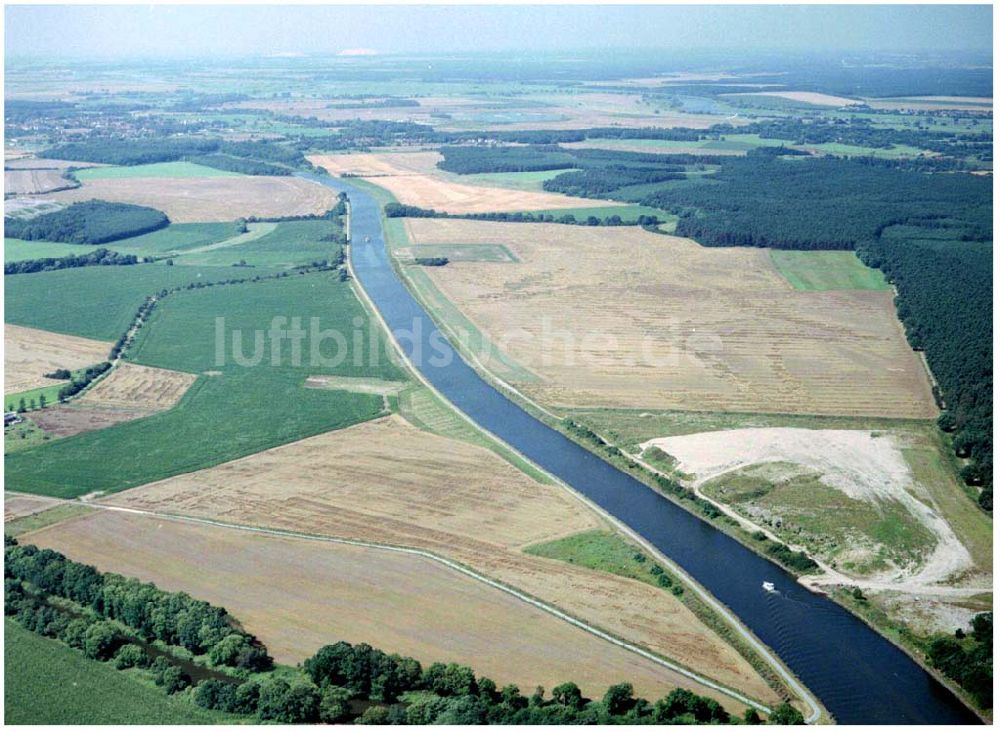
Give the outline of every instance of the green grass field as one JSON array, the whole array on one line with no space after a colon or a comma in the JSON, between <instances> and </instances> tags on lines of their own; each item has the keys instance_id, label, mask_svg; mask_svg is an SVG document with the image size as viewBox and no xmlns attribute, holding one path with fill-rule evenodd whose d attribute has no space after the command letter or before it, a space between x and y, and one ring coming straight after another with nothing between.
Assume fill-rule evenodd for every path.
<instances>
[{"instance_id":1,"label":"green grass field","mask_svg":"<svg viewBox=\"0 0 1000 732\"><path fill-rule=\"evenodd\" d=\"M576 534L526 548L525 552L532 555L559 560L641 581L654 586L658 586L657 575L649 571L656 564L638 548L628 543L618 535L609 531L596 529Z\"/></svg>"},{"instance_id":2,"label":"green grass field","mask_svg":"<svg viewBox=\"0 0 1000 732\"><path fill-rule=\"evenodd\" d=\"M231 266L242 261L251 266L260 267L289 268L322 260L333 260L339 255L340 245L334 241L322 239L336 237L343 232L339 221L317 220L309 221L283 222L276 224L250 224L251 235L228 243L224 241L203 250L180 254L177 264L207 266ZM255 232L253 227L261 227Z\"/></svg>"},{"instance_id":3,"label":"green grass field","mask_svg":"<svg viewBox=\"0 0 1000 732\"><path fill-rule=\"evenodd\" d=\"M5 276L5 296L6 322L14 324L113 342L125 331L145 297L165 288L197 282L215 282L246 275L245 271L229 267L166 266L162 263L116 267L90 267L38 273Z\"/></svg>"},{"instance_id":4,"label":"green grass field","mask_svg":"<svg viewBox=\"0 0 1000 732\"><path fill-rule=\"evenodd\" d=\"M551 215L557 219L565 215L573 215L577 221L584 221L590 216L594 216L602 220L608 217L617 215L627 222L635 222L639 216L657 216L660 221L669 221L676 220L676 217L662 210L650 207L638 205L623 204L615 206L600 206L581 208L535 210L526 213L531 213L535 215Z\"/></svg>"},{"instance_id":5,"label":"green grass field","mask_svg":"<svg viewBox=\"0 0 1000 732\"><path fill-rule=\"evenodd\" d=\"M458 175L454 178L457 182L479 185L530 191L542 191L544 182L553 178L563 173L570 172L570 169L561 169L557 170L490 173L485 173Z\"/></svg>"},{"instance_id":6,"label":"green grass field","mask_svg":"<svg viewBox=\"0 0 1000 732\"><path fill-rule=\"evenodd\" d=\"M109 243L106 247L118 251L146 256L161 256L190 249L198 248L226 240L239 235L235 223L223 222L207 223L172 224L166 228L140 236Z\"/></svg>"},{"instance_id":7,"label":"green grass field","mask_svg":"<svg viewBox=\"0 0 1000 732\"><path fill-rule=\"evenodd\" d=\"M83 245L44 241L32 241L10 238L4 238L4 263L33 259L65 257L71 255L81 255L102 247L102 245Z\"/></svg>"},{"instance_id":8,"label":"green grass field","mask_svg":"<svg viewBox=\"0 0 1000 732\"><path fill-rule=\"evenodd\" d=\"M891 286L886 281L881 271L867 267L852 251L799 251L771 250L770 255L775 267L795 289L809 291L846 290L854 289L867 290L890 290Z\"/></svg>"},{"instance_id":9,"label":"green grass field","mask_svg":"<svg viewBox=\"0 0 1000 732\"><path fill-rule=\"evenodd\" d=\"M161 256L207 246L233 238L239 234L234 223L211 223L173 224L165 228L143 235L97 245L82 245L43 241L31 241L9 238L4 239L4 262L32 259L84 254L99 248L140 256Z\"/></svg>"},{"instance_id":10,"label":"green grass field","mask_svg":"<svg viewBox=\"0 0 1000 732\"><path fill-rule=\"evenodd\" d=\"M131 166L115 166L87 168L79 170L74 173L77 179L84 183L91 180L151 177L183 178L192 177L234 177L242 174L183 161Z\"/></svg>"},{"instance_id":11,"label":"green grass field","mask_svg":"<svg viewBox=\"0 0 1000 732\"><path fill-rule=\"evenodd\" d=\"M414 256L425 257L445 257L452 261L509 263L521 261L503 244L429 244L416 246L412 249Z\"/></svg>"},{"instance_id":12,"label":"green grass field","mask_svg":"<svg viewBox=\"0 0 1000 732\"><path fill-rule=\"evenodd\" d=\"M174 409L145 418L59 440L6 457L6 488L69 498L98 490L111 492L181 473L204 468L319 433L348 426L384 414L382 396L303 388L307 375L322 374L402 380L406 376L386 358L383 338L376 337L380 352L377 360L369 357L369 330L372 326L348 283L340 283L332 273L322 273L176 293L163 301L137 339L132 358L139 363L202 374ZM331 337L324 344L309 336L303 342L299 364L287 340L273 362L270 341L264 335L275 317L300 318L306 332L315 317L318 329L339 331L345 339L343 348ZM252 360L257 330L261 333L262 361L255 365L241 365L236 361L233 334L242 334L241 355ZM224 318L224 363L216 361L216 318ZM313 345L319 358L312 364Z\"/></svg>"},{"instance_id":13,"label":"green grass field","mask_svg":"<svg viewBox=\"0 0 1000 732\"><path fill-rule=\"evenodd\" d=\"M116 671L111 665L85 658L81 653L58 641L34 634L12 620L4 619L4 658L5 664L4 719L6 724L83 724L100 725L123 724L218 724L233 720L230 716L202 709L185 696L170 697L138 676L137 672Z\"/></svg>"}]
</instances>

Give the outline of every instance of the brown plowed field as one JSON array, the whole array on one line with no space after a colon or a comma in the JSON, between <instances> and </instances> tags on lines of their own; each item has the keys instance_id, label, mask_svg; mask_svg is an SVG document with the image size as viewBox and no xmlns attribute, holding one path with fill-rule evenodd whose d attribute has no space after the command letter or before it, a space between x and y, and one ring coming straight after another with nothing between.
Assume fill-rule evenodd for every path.
<instances>
[{"instance_id":1,"label":"brown plowed field","mask_svg":"<svg viewBox=\"0 0 1000 732\"><path fill-rule=\"evenodd\" d=\"M675 659L711 677L763 699L773 699L773 693L748 665L671 594L640 582L522 553L520 547L599 526L599 519L562 488L540 485L485 449L417 430L397 416L318 436L209 469L169 479L102 499L107 504L304 532L422 548L457 561L551 603L606 630Z\"/></svg>"},{"instance_id":2,"label":"brown plowed field","mask_svg":"<svg viewBox=\"0 0 1000 732\"><path fill-rule=\"evenodd\" d=\"M527 692L540 683L548 689L562 681L575 680L587 694L599 697L608 685L628 679L640 694L654 700L679 685L719 699L730 712L742 713L741 705L645 659L603 641L512 596L427 559L379 550L260 535L224 528L200 526L142 516L101 511L23 536L21 541L55 549L74 559L96 565L99 569L134 576L170 591L182 591L226 608L264 642L279 662L295 665L324 645L340 640L371 645L418 658L424 665L436 661L464 663L501 684L514 682Z\"/></svg>"}]
</instances>

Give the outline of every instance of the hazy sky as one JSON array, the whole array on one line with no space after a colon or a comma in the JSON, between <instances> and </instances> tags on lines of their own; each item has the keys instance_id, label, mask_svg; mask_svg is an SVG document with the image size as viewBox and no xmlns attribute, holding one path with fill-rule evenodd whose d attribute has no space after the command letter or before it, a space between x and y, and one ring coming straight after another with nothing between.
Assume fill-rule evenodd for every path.
<instances>
[{"instance_id":1,"label":"hazy sky","mask_svg":"<svg viewBox=\"0 0 1000 732\"><path fill-rule=\"evenodd\" d=\"M356 48L372 48L384 53L456 51L551 50L617 48L747 48L803 51L814 50L949 50L988 51L992 48L992 6L527 6L61 6L5 6L7 56L183 56L265 54L288 52L324 53Z\"/></svg>"}]
</instances>

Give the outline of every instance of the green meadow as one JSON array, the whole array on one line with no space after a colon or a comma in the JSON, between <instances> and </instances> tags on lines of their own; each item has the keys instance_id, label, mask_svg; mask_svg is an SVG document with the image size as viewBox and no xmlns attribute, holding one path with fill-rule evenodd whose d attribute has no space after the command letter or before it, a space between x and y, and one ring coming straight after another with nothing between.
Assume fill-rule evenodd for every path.
<instances>
[{"instance_id":1,"label":"green meadow","mask_svg":"<svg viewBox=\"0 0 1000 732\"><path fill-rule=\"evenodd\" d=\"M5 298L6 322L14 324L113 342L125 331L145 297L164 289L196 282L206 283L247 276L246 272L230 267L167 266L163 263L115 267L91 267L5 276Z\"/></svg>"},{"instance_id":2,"label":"green meadow","mask_svg":"<svg viewBox=\"0 0 1000 732\"><path fill-rule=\"evenodd\" d=\"M880 271L865 266L853 251L803 251L771 250L770 255L775 267L795 289L816 291L857 289L866 290L887 290L892 289Z\"/></svg>"},{"instance_id":3,"label":"green meadow","mask_svg":"<svg viewBox=\"0 0 1000 732\"><path fill-rule=\"evenodd\" d=\"M372 326L349 283L340 282L333 273L316 273L259 282L186 291L169 296L155 309L148 325L141 330L131 357L138 363L193 372L201 375L174 409L141 419L51 442L6 457L8 489L72 498L97 490L112 492L178 474L209 467L281 444L371 419L385 413L381 395L307 389L302 385L310 374L375 377L390 380L405 380L403 372L389 360L383 337L369 332ZM298 361L288 340L272 355L272 340L267 334L275 317L299 318L306 332L315 317L318 329L343 333L344 341L306 337ZM216 332L222 321L224 357L218 358ZM261 339L261 361L253 363L257 338ZM374 342L379 357L369 358Z\"/></svg>"},{"instance_id":4,"label":"green meadow","mask_svg":"<svg viewBox=\"0 0 1000 732\"><path fill-rule=\"evenodd\" d=\"M315 261L334 260L340 253L339 238L343 231L338 221L321 220L249 224L251 231L239 238L208 246L201 250L184 253L177 259L177 264L207 266L230 266L240 264L257 267L289 268L309 264Z\"/></svg>"}]
</instances>

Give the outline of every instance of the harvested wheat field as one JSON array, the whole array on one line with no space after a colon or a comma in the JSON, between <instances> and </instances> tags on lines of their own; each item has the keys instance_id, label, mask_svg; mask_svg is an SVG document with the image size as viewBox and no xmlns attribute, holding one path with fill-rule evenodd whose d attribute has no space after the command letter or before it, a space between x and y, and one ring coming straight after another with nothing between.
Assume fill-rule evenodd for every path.
<instances>
[{"instance_id":1,"label":"harvested wheat field","mask_svg":"<svg viewBox=\"0 0 1000 732\"><path fill-rule=\"evenodd\" d=\"M122 362L111 373L86 392L77 402L81 405L91 407L105 407L157 411L168 409L175 405L198 377L194 374Z\"/></svg>"},{"instance_id":2,"label":"harvested wheat field","mask_svg":"<svg viewBox=\"0 0 1000 732\"><path fill-rule=\"evenodd\" d=\"M100 199L149 206L165 212L174 223L229 221L242 217L268 217L317 214L327 211L336 204L336 193L331 189L293 176L234 176L213 178L111 178L89 181L79 188L48 194L45 200L73 202Z\"/></svg>"},{"instance_id":3,"label":"harvested wheat field","mask_svg":"<svg viewBox=\"0 0 1000 732\"><path fill-rule=\"evenodd\" d=\"M331 175L352 174L370 181L391 192L401 203L449 213L478 213L590 207L605 205L623 205L619 202L577 198L554 193L472 185L456 181L457 176L447 175L433 167L440 155L432 152L413 153L351 154L315 155L307 158L315 165L325 168Z\"/></svg>"},{"instance_id":4,"label":"harvested wheat field","mask_svg":"<svg viewBox=\"0 0 1000 732\"><path fill-rule=\"evenodd\" d=\"M408 218L406 226L414 244L487 243L506 245L521 262L507 264L460 262L426 270L436 286L495 344L504 344L506 354L542 378L522 386L524 392L548 404L558 405L929 418L937 414L925 370L906 342L889 292L848 290L819 292L795 291L774 268L766 250L741 248L706 248L689 239L654 234L635 227L604 228Z\"/></svg>"},{"instance_id":5,"label":"harvested wheat field","mask_svg":"<svg viewBox=\"0 0 1000 732\"><path fill-rule=\"evenodd\" d=\"M29 154L24 156L11 159L5 157L4 164L5 170L44 169L53 169L64 170L71 167L78 168L103 167L104 164L80 161L74 161L55 159L39 158Z\"/></svg>"},{"instance_id":6,"label":"harvested wheat field","mask_svg":"<svg viewBox=\"0 0 1000 732\"><path fill-rule=\"evenodd\" d=\"M74 185L74 183L64 178L58 169L36 169L4 170L4 189L6 194L24 195L42 193Z\"/></svg>"},{"instance_id":7,"label":"harvested wheat field","mask_svg":"<svg viewBox=\"0 0 1000 732\"><path fill-rule=\"evenodd\" d=\"M193 525L151 517L102 511L60 525L57 530L42 530L25 535L21 540L60 551L75 560L96 565L99 569L134 576L170 591L182 591L230 610L248 631L258 635L279 662L295 665L324 645L344 639L415 657L425 664L437 661L465 663L502 684L513 682L525 690L574 679L588 695L599 696L608 685L628 678L640 693L656 699L678 685L718 698L731 712L742 712L738 704L660 666L599 639L508 594L428 559L375 549L268 536L224 528Z\"/></svg>"},{"instance_id":8,"label":"harvested wheat field","mask_svg":"<svg viewBox=\"0 0 1000 732\"><path fill-rule=\"evenodd\" d=\"M704 626L679 600L669 593L640 582L522 553L522 547L600 526L599 518L562 488L538 484L484 448L417 430L397 415L307 439L212 468L175 477L101 499L105 504L254 525L422 548L463 563L484 574L532 594L610 632L643 645L757 698L773 701L775 695L739 655Z\"/></svg>"},{"instance_id":9,"label":"harvested wheat field","mask_svg":"<svg viewBox=\"0 0 1000 732\"><path fill-rule=\"evenodd\" d=\"M74 370L91 366L106 360L111 343L8 324L4 325L4 342L5 350L4 361L5 393L10 394L61 383L57 380L45 378L44 374L60 368Z\"/></svg>"},{"instance_id":10,"label":"harvested wheat field","mask_svg":"<svg viewBox=\"0 0 1000 732\"><path fill-rule=\"evenodd\" d=\"M819 106L825 106L838 107L864 104L864 102L854 99L815 92L797 91L763 91L744 93L740 96L759 96L776 97Z\"/></svg>"}]
</instances>

